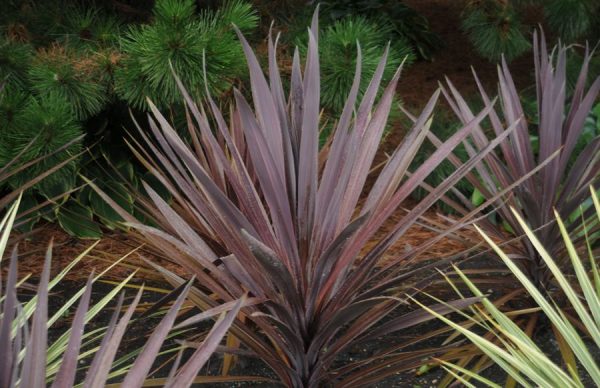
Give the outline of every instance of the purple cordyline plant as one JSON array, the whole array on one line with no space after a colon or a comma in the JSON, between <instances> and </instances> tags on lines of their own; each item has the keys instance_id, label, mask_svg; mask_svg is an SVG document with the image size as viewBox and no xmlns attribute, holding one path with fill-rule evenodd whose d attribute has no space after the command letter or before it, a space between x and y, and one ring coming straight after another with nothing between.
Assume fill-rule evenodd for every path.
<instances>
[{"instance_id":1,"label":"purple cordyline plant","mask_svg":"<svg viewBox=\"0 0 600 388\"><path fill-rule=\"evenodd\" d=\"M600 226L595 220L596 215L592 206L580 210L580 205L590 198L589 185L597 188L600 183L600 137L594 138L576 155L576 146L584 128L585 121L600 92L600 77L594 80L588 88L588 69L592 55L587 48L576 85L571 95L567 94L566 81L568 48L560 45L549 53L544 35L536 32L533 39L538 123L536 129L524 119L525 114L515 85L507 65L504 61L498 69L500 104L501 111L492 108L489 115L490 129L477 125L469 142L464 142L468 152L473 156L489 145L488 133L501 134L504 130L504 123L519 120L514 131L500 147L500 155L489 154L466 178L487 199L496 198L497 213L509 228L503 228L501 223L496 224L481 218L477 225L498 241L508 240L505 234L510 230L511 236L505 247L533 282L542 289L551 289L549 282L551 273L529 239L520 237L525 234L512 209L527 223L553 258L561 265L569 260L555 217L555 209L564 221L577 249L586 249L589 240L592 246L599 235ZM451 107L464 124L472 121L474 114L456 88L447 80L448 88L442 89ZM499 195L506 187L532 171L538 171L512 191ZM454 203L454 208L465 215L475 207L463 196L462 204ZM490 98L475 74L475 77L483 102L489 104ZM539 152L534 149L532 133L539 137ZM457 158L449 157L458 167L461 163ZM587 238L583 231L587 227ZM438 145L440 140L432 139Z\"/></svg>"},{"instance_id":2,"label":"purple cordyline plant","mask_svg":"<svg viewBox=\"0 0 600 388\"><path fill-rule=\"evenodd\" d=\"M246 293L251 294L229 332L241 342L244 352L260 359L270 367L284 385L292 387L316 387L324 385L364 386L420 364L424 357L444 351L439 348L411 352L403 351L411 341L386 347L358 361L338 362L340 356L360 343L402 331L431 318L426 312L412 311L390 318L390 313L406 302L406 293L414 294L427 283L425 270L441 263L415 269L408 263L423 250L417 248L397 257L384 258L384 254L445 192L509 135L514 125L502 132L413 208L403 211L400 206L442 160L475 129L491 109L491 103L443 144L415 171L407 171L427 133L440 91L436 92L375 178L371 188L366 184L386 123L400 74L400 68L375 104L386 60L386 51L361 101L356 101L361 77L361 56L359 51L353 85L327 148L319 150L320 87L316 14L309 32L306 62L303 71L298 51L294 53L289 92L284 89L276 59L277 39L269 37L267 77L260 68L259 61L242 35L238 34L249 66L252 104L238 91L234 92L235 102L227 119L210 97L198 106L179 82L187 109L189 142L185 142L150 101L150 137L137 125L144 143L131 141L133 152L173 196L169 204L148 185L137 197L137 204L154 225L149 227L103 195L143 240L195 276L201 286L192 288L192 299L201 310L234 300ZM402 216L386 234L372 242L381 227L400 212ZM456 308L464 308L478 299L472 298L448 303ZM183 282L176 275L160 269L175 286ZM442 314L452 309L442 304L431 307ZM196 321L192 318L177 327Z\"/></svg>"}]
</instances>

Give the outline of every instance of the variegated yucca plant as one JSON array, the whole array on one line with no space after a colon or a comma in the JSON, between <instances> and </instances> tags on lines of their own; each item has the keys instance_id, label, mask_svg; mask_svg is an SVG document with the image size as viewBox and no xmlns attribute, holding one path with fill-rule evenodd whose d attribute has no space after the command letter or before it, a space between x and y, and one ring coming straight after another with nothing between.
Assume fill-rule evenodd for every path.
<instances>
[{"instance_id":1,"label":"variegated yucca plant","mask_svg":"<svg viewBox=\"0 0 600 388\"><path fill-rule=\"evenodd\" d=\"M591 223L584 225L587 250L578 250L563 219L555 212L556 220L569 261L568 266L563 268L517 211L512 212L547 267L556 286L566 297L571 313L540 291L518 264L481 229L479 231L498 257L502 260L535 301L536 309L550 321L555 329L558 347L563 356L563 363L547 354L547 347L535 340L494 303L486 298L483 292L459 269L455 270L474 296L482 297L482 305L471 306L471 315L458 311L467 319L463 322L453 321L423 306L427 310L442 320L473 343L521 387L557 387L580 388L588 386L600 386L600 362L596 356L600 346L600 271L597 248L595 252L590 239L591 226L600 222L600 203L595 189L590 186L593 205ZM468 387L480 386L500 387L497 381L493 381L463 366L442 361L442 366ZM532 309L520 311L512 311L512 316L532 314ZM457 285L449 280L454 289L458 290Z\"/></svg>"},{"instance_id":2,"label":"variegated yucca plant","mask_svg":"<svg viewBox=\"0 0 600 388\"><path fill-rule=\"evenodd\" d=\"M241 342L240 353L261 359L288 387L364 386L419 365L425 356L443 351L439 348L405 352L411 341L383 347L361 359L341 361L340 356L367 342L402 331L430 318L420 310L389 316L406 302L405 292L414 294L429 282L426 271L444 263L439 262L417 269L410 265L423 250L416 248L400 255L384 255L434 202L510 133L510 126L417 204L406 210L401 207L426 176L488 115L490 105L446 141L420 166L412 172L407 169L427 135L439 91L434 94L404 139L376 173L371 174L400 74L400 68L375 104L386 61L386 50L361 100L357 101L361 78L361 55L359 49L353 85L331 138L324 148L319 150L320 89L317 15L310 28L305 69L295 51L288 91L284 88L276 58L277 39L269 38L266 77L245 38L239 33L250 71L252 102L248 102L241 92L235 91L235 103L226 116L209 96L204 103L192 101L184 86L178 81L187 108L188 128L183 130L190 141L185 142L150 100L149 135L138 125L141 140L130 143L136 155L170 193L173 199L169 204L147 184L136 200L144 217L152 226L124 211L107 195L103 196L135 230L139 238L196 277L200 285L192 299L201 310L229 302L248 292L251 296L231 328L232 343ZM469 299L449 304L461 308L474 301ZM443 304L431 307L442 314L450 310ZM393 218L398 220L384 233L381 228ZM174 286L182 281L163 270Z\"/></svg>"},{"instance_id":3,"label":"variegated yucca plant","mask_svg":"<svg viewBox=\"0 0 600 388\"><path fill-rule=\"evenodd\" d=\"M141 387L144 383L172 387L187 387L200 380L196 376L218 345L244 302L244 296L234 304L204 313L206 318L217 315L222 315L204 340L182 366L175 362L168 377L157 379L148 377L156 358L176 319L180 308L187 297L192 281L181 288L180 293L161 321L151 333L142 349L127 349L127 356L115 359L119 350L124 350L120 344L138 306L144 287L142 287L129 305L123 306L124 294L120 295L117 305L108 326L85 331L85 326L95 318L127 284L134 274L126 278L94 304L90 305L92 286L104 273L95 276L91 273L84 287L77 290L56 311L49 315L48 299L50 291L59 287L60 282L70 270L86 256L96 244L87 249L51 279L50 270L52 255L52 243L49 244L36 293L23 305L18 298L18 290L31 276L19 279L17 270L18 256L16 246L12 251L6 280L0 283L0 387L11 388L15 387L42 388L48 386L70 388L77 384L83 387L105 387L108 381L122 381L122 386ZM17 213L20 197L17 198L0 223L0 265L2 260ZM71 325L53 341L49 342L48 329L56 330L57 323L64 322L64 316L79 300ZM91 357L91 362L86 370L81 369L80 361ZM125 311L121 316L122 306Z\"/></svg>"}]
</instances>

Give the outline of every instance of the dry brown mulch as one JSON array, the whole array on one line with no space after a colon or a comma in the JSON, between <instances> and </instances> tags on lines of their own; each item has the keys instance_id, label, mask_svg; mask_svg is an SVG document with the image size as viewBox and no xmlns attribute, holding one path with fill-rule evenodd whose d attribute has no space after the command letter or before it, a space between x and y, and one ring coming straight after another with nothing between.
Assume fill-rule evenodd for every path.
<instances>
[{"instance_id":1,"label":"dry brown mulch","mask_svg":"<svg viewBox=\"0 0 600 388\"><path fill-rule=\"evenodd\" d=\"M161 276L155 271L149 269L143 258L150 259L158 262L170 270L179 270L175 266L157 256L143 246L134 242L125 233L118 231L107 231L101 240L84 240L69 235L56 224L45 224L26 236L13 233L12 245L18 244L19 260L19 270L21 274L30 273L34 275L39 274L42 269L46 252L51 241L52 243L52 274L56 274L92 246L94 246L66 276L66 280L85 280L93 270L96 275L108 269L110 270L102 278L106 280L122 280L134 271L138 271L134 278L138 280L161 281ZM123 258L125 258L111 269L108 268Z\"/></svg>"},{"instance_id":2,"label":"dry brown mulch","mask_svg":"<svg viewBox=\"0 0 600 388\"><path fill-rule=\"evenodd\" d=\"M128 237L126 233L118 231L107 231L101 240L83 240L69 235L56 224L45 224L27 237L16 234L13 243L18 243L20 274L30 273L35 275L41 272L44 256L51 240L53 242L52 273L56 274L92 245L97 244L65 278L69 280L85 280L91 272L100 273L125 256L124 260L109 270L103 278L109 280L121 280L136 270L135 280L141 281L162 282L162 276L147 265L143 258L149 259L182 276L187 277L185 272L178 266ZM387 251L382 261L403 254L409 249L417 247L435 237L438 233L417 225L412 227L400 240ZM446 237L419 257L426 260L456 254L465 249L464 244ZM372 247L384 233L388 232L402 217L403 211L398 211L382 228L368 247ZM427 218L443 223L442 217L432 210L427 213Z\"/></svg>"}]
</instances>

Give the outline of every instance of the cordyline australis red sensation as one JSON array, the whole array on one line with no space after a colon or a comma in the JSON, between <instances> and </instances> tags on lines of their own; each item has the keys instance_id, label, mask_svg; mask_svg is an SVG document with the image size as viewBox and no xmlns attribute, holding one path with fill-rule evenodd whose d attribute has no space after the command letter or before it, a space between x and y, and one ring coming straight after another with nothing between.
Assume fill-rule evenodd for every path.
<instances>
[{"instance_id":1,"label":"cordyline australis red sensation","mask_svg":"<svg viewBox=\"0 0 600 388\"><path fill-rule=\"evenodd\" d=\"M276 40L269 39L268 78L263 74L258 61L241 33L240 38L249 66L253 107L237 90L229 121L222 114L210 96L204 106L196 105L180 83L188 111L188 146L151 102L152 115L149 119L153 140L140 131L146 143L131 146L138 157L169 191L174 199L170 205L146 184L147 196L138 195L138 202L156 226L146 226L104 196L139 233L143 239L197 277L199 286L191 289L192 300L203 310L220 302L229 303L247 292L251 294L229 332L241 341L244 351L264 361L287 387L315 387L324 385L357 386L368 384L419 364L423 357L441 349L402 352L408 343L382 349L368 358L339 365L333 361L357 344L400 331L431 318L424 310L382 320L406 300L405 293L415 293L423 273L407 265L419 249L379 263L387 249L398 240L439 197L505 138L511 129L506 130L403 216L385 235L372 244L375 234L421 182L460 142L464 140L491 109L491 104L438 148L434 154L412 174L406 170L426 136L439 91L434 94L408 134L383 166L367 194L365 184L382 136L400 74L400 68L375 104L387 54L386 50L362 100L356 105L361 73L360 49L353 86L327 149L318 151L320 86L318 52L317 16L310 29L307 57L303 72L297 50L294 54L289 93L285 94L276 59ZM462 309L476 299L454 301L449 304ZM175 285L183 280L163 270ZM432 306L439 313L449 312L448 306Z\"/></svg>"},{"instance_id":2,"label":"cordyline australis red sensation","mask_svg":"<svg viewBox=\"0 0 600 388\"><path fill-rule=\"evenodd\" d=\"M537 100L538 126L534 128L525 120L519 120L515 130L501 146L501 157L490 155L471 173L467 174L467 180L487 198L496 198L498 213L510 226L515 236L524 236L525 232L513 211L528 223L542 244L559 265L570 262L559 228L555 220L555 210L564 221L576 247L587 250L586 236L593 242L597 239L600 226L595 220L596 216L592 205L580 211L580 205L590 198L589 185L597 187L600 182L600 137L595 137L579 151L576 146L584 129L586 119L600 91L600 77L596 78L587 89L589 63L592 55L587 48L575 88L569 96L566 88L568 48L560 45L549 54L544 35L535 33L533 43ZM524 112L518 93L507 65L504 61L498 70L501 112L493 108L490 112L491 131L477 125L472 137L474 142L465 144L467 151L473 154L488 146L489 142L485 132L503 133L503 122L512 122L523 116ZM514 239L507 248L524 271L540 289L550 289L551 273L529 238ZM474 115L458 91L448 80L449 89L443 91L451 107L463 123L470 123ZM486 219L481 219L477 224L487 233L500 241L506 238L506 231ZM515 190L499 196L514 181L534 170L538 171ZM454 208L465 215L474 208L468 200L460 204L454 203ZM489 104L490 98L475 75L483 102ZM535 150L530 133L537 134L539 143L539 151ZM461 164L456 158L450 157L454 163ZM587 224L587 235L583 232Z\"/></svg>"}]
</instances>

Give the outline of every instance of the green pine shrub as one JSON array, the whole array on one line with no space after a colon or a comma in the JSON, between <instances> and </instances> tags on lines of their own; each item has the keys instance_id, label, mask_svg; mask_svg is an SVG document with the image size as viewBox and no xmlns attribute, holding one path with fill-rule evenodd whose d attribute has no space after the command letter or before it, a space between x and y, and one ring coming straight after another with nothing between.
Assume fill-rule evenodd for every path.
<instances>
[{"instance_id":1,"label":"green pine shrub","mask_svg":"<svg viewBox=\"0 0 600 388\"><path fill-rule=\"evenodd\" d=\"M122 26L120 20L113 15L111 15L98 8L79 5L69 5L65 10L65 16L58 28L57 37L58 42L68 47L85 50L98 50L104 48L112 47L117 44Z\"/></svg>"},{"instance_id":2,"label":"green pine shrub","mask_svg":"<svg viewBox=\"0 0 600 388\"><path fill-rule=\"evenodd\" d=\"M79 142L73 144L63 152L51 155L55 150L81 136L83 132L80 124L73 115L68 101L56 94L48 94L44 96L26 97L21 109L16 111L9 125L1 129L3 134L0 143L0 166L5 164L21 153L20 160L22 164L46 155L50 156L8 179L8 184L14 188L18 187L29 181L81 151L81 146ZM73 160L62 168L37 184L35 188L44 195L50 198L75 186L75 177L78 167L77 161Z\"/></svg>"},{"instance_id":3,"label":"green pine shrub","mask_svg":"<svg viewBox=\"0 0 600 388\"><path fill-rule=\"evenodd\" d=\"M174 117L185 117L179 103L181 98L173 77L171 66L194 95L204 95L203 63L206 57L206 74L210 92L216 97L223 97L244 72L245 64L242 50L233 28L234 23L244 34L251 35L259 21L251 4L240 0L230 0L216 8L198 7L195 0L157 0L149 18L141 2L129 5L128 11L110 4L64 0L47 0L25 1L8 0L4 3L0 17L0 84L4 84L0 96L0 166L27 147L19 160L25 164L85 134L85 144L95 144L90 153L69 162L65 168L38 183L24 197L28 208L33 208L40 203L70 190L83 183L76 177L83 175L92 178L107 191L122 197L121 206L133 210L131 198L123 194L122 183L139 187L140 181L135 174L114 174L113 167L124 165L138 169L126 156L122 127L131 125L128 105L145 111L147 96L161 106L168 106ZM98 237L101 233L94 219L113 229L121 219L101 205L89 191L72 193L61 200L61 206L44 213L34 212L22 230L30 230L41 217L50 221L58 220L65 230L80 237ZM82 141L13 177L7 184L13 187L58 163L82 151Z\"/></svg>"},{"instance_id":4,"label":"green pine shrub","mask_svg":"<svg viewBox=\"0 0 600 388\"><path fill-rule=\"evenodd\" d=\"M361 15L376 20L379 24L388 25L387 39L393 41L397 39L408 42L419 56L424 59L430 60L434 54L443 44L440 38L430 29L428 21L425 17L401 1L389 0L338 0L334 1L324 1L320 3L323 11L323 15L333 21L354 15Z\"/></svg>"},{"instance_id":5,"label":"green pine shrub","mask_svg":"<svg viewBox=\"0 0 600 388\"><path fill-rule=\"evenodd\" d=\"M3 86L2 90L0 92L0 142L3 142L4 137L9 128L14 124L14 121L18 114L20 112L30 96L30 93L24 89L14 85L7 84Z\"/></svg>"},{"instance_id":6,"label":"green pine shrub","mask_svg":"<svg viewBox=\"0 0 600 388\"><path fill-rule=\"evenodd\" d=\"M357 16L350 16L339 20L323 28L321 33L319 51L322 83L321 90L321 101L325 111L325 124L321 130L320 141L321 147L332 132L336 122L333 118L341 113L353 82L358 50L357 42L360 46L362 57L362 77L359 92L359 97L363 95L368 86L368 80L372 77L383 54L388 44L386 38L390 33L391 26L381 21L372 20ZM410 65L416 57L412 48L406 40L398 39L390 43L388 57L383 76L384 82L389 81L400 64L404 61L405 66ZM394 96L388 125L385 132L386 136L400 116L399 106L400 101ZM297 39L297 43L302 56L306 56L307 46L306 39Z\"/></svg>"},{"instance_id":7,"label":"green pine shrub","mask_svg":"<svg viewBox=\"0 0 600 388\"><path fill-rule=\"evenodd\" d=\"M220 10L197 13L193 1L158 0L153 10L154 18L153 23L130 27L121 41L124 58L115 75L115 86L117 94L132 106L142 109L146 107L145 97L150 97L157 106L165 107L180 101L179 91L173 77L172 70L179 76L184 84L197 96L203 94L204 87L203 66L205 56L207 84L211 95L219 96L230 89L235 79L240 77L244 66L242 50L231 26L235 22L243 30L250 30L256 26L258 20L249 4L238 1L229 2Z\"/></svg>"},{"instance_id":8,"label":"green pine shrub","mask_svg":"<svg viewBox=\"0 0 600 388\"><path fill-rule=\"evenodd\" d=\"M497 63L503 55L509 62L530 49L529 39L523 33L524 28L518 13L509 1L485 0L483 1L471 1L465 10L462 22L462 27L477 50L482 56Z\"/></svg>"},{"instance_id":9,"label":"green pine shrub","mask_svg":"<svg viewBox=\"0 0 600 388\"><path fill-rule=\"evenodd\" d=\"M520 16L526 12L527 7L536 7L536 11L543 14L545 21L552 31L565 43L584 43L588 41L592 47L600 40L600 2L596 0L469 0L463 12L462 27L479 54L492 61L498 62L502 55L509 61L528 51L530 47L530 38L529 33L535 26L525 24Z\"/></svg>"},{"instance_id":10,"label":"green pine shrub","mask_svg":"<svg viewBox=\"0 0 600 388\"><path fill-rule=\"evenodd\" d=\"M27 72L34 52L33 48L28 44L14 41L5 37L0 37L0 81L6 83L6 85L16 85L20 87L25 87L28 83L28 76Z\"/></svg>"},{"instance_id":11,"label":"green pine shrub","mask_svg":"<svg viewBox=\"0 0 600 388\"><path fill-rule=\"evenodd\" d=\"M42 97L53 95L59 96L68 102L77 119L83 120L100 112L105 106L108 100L107 95L107 86L103 83L98 64L93 56L75 52L60 45L54 45L48 48L40 49L32 62L29 72L29 78L33 93Z\"/></svg>"},{"instance_id":12,"label":"green pine shrub","mask_svg":"<svg viewBox=\"0 0 600 388\"><path fill-rule=\"evenodd\" d=\"M368 85L368 81L373 75L388 43L386 37L389 33L389 25L376 23L365 18L357 16L342 19L324 28L321 33L319 50L322 82L321 95L321 100L324 107L334 113L340 113L348 96L353 80L357 54L357 41L360 45L362 56L362 80L360 86L360 96L365 91ZM384 82L389 81L397 68L403 60L407 66L414 61L415 55L409 43L401 39L391 42L387 61L383 77ZM297 41L301 54L305 57L307 49L307 43L304 39Z\"/></svg>"},{"instance_id":13,"label":"green pine shrub","mask_svg":"<svg viewBox=\"0 0 600 388\"><path fill-rule=\"evenodd\" d=\"M552 30L557 32L561 38L567 42L572 42L584 39L590 40L592 45L596 44L600 38L600 3L596 0L549 0L544 3L544 10L546 19Z\"/></svg>"}]
</instances>

